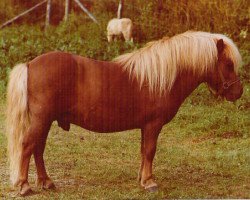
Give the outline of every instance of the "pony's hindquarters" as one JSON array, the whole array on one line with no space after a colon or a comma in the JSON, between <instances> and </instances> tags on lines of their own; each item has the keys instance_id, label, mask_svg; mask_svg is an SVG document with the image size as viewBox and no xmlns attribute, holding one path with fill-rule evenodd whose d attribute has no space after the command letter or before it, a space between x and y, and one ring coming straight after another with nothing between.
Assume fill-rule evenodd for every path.
<instances>
[{"instance_id":1,"label":"pony's hindquarters","mask_svg":"<svg viewBox=\"0 0 250 200\"><path fill-rule=\"evenodd\" d=\"M21 160L22 144L22 140L25 133L28 128L29 124L28 102L27 97L28 99L27 92L27 78L28 74L27 73L28 69L26 64L20 64L15 66L13 70L11 71L8 85L7 94L7 123L6 128L7 128L6 132L8 140L8 149L10 169L10 179L13 185L17 185L18 183L19 172Z\"/></svg>"},{"instance_id":2,"label":"pony's hindquarters","mask_svg":"<svg viewBox=\"0 0 250 200\"><path fill-rule=\"evenodd\" d=\"M121 20L121 30L125 40L125 41L129 42L127 41L133 42L132 32L133 30L133 25L132 21L128 18L124 18L122 19Z\"/></svg>"}]
</instances>

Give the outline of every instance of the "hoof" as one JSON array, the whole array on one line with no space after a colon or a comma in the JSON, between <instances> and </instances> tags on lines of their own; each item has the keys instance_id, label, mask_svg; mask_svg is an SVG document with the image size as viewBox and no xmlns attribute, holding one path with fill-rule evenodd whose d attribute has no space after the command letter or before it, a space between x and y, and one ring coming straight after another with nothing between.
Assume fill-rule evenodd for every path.
<instances>
[{"instance_id":1,"label":"hoof","mask_svg":"<svg viewBox=\"0 0 250 200\"><path fill-rule=\"evenodd\" d=\"M158 189L157 185L153 186L152 186L145 188L148 192L157 192L158 190Z\"/></svg>"},{"instance_id":2,"label":"hoof","mask_svg":"<svg viewBox=\"0 0 250 200\"><path fill-rule=\"evenodd\" d=\"M156 192L158 189L158 187L156 183L151 179L147 181L146 180L146 184L145 182L142 186L144 186L144 189L150 192Z\"/></svg>"},{"instance_id":3,"label":"hoof","mask_svg":"<svg viewBox=\"0 0 250 200\"><path fill-rule=\"evenodd\" d=\"M56 188L55 184L51 181L47 181L49 182L45 185L46 186L42 188L46 189L55 190Z\"/></svg>"},{"instance_id":4,"label":"hoof","mask_svg":"<svg viewBox=\"0 0 250 200\"><path fill-rule=\"evenodd\" d=\"M31 188L28 183L24 183L21 187L19 192L20 196L25 197L23 196L27 196L31 194L32 194L32 192Z\"/></svg>"},{"instance_id":5,"label":"hoof","mask_svg":"<svg viewBox=\"0 0 250 200\"><path fill-rule=\"evenodd\" d=\"M49 179L38 179L37 182L37 187L44 189L51 189L52 190L56 188L54 183Z\"/></svg>"}]
</instances>

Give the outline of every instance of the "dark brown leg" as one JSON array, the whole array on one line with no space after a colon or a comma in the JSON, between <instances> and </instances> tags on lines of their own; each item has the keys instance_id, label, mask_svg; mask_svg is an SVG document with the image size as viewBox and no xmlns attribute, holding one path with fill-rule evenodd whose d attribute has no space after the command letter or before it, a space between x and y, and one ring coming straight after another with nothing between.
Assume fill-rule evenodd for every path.
<instances>
[{"instance_id":1,"label":"dark brown leg","mask_svg":"<svg viewBox=\"0 0 250 200\"><path fill-rule=\"evenodd\" d=\"M143 150L144 152L142 158L143 159L142 164L143 166L141 172L141 185L146 189L150 191L154 191L157 189L157 185L153 179L152 172L152 164L155 154L156 150L157 140L159 134L162 127L161 123L157 121L149 123L142 129L142 134L144 134L144 146Z\"/></svg>"},{"instance_id":2,"label":"dark brown leg","mask_svg":"<svg viewBox=\"0 0 250 200\"><path fill-rule=\"evenodd\" d=\"M50 128L51 124L49 124L48 127L44 128L44 132L39 140L39 141L34 148L34 153L33 151L36 166L37 170L37 183L36 181L37 186L46 189L54 189L55 187L54 183L51 180L48 175L46 171L43 155L45 148L47 136Z\"/></svg>"}]
</instances>

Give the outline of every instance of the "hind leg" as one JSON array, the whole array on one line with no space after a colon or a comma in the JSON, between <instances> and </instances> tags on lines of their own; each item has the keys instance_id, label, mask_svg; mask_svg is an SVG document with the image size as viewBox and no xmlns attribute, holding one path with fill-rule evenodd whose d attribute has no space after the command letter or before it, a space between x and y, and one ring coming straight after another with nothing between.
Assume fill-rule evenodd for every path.
<instances>
[{"instance_id":1,"label":"hind leg","mask_svg":"<svg viewBox=\"0 0 250 200\"><path fill-rule=\"evenodd\" d=\"M44 130L39 141L34 148L34 153L33 151L36 166L37 172L37 183L36 181L37 186L42 188L45 189L54 189L55 187L54 183L52 182L47 173L46 170L43 156L45 148L46 142L46 141L51 124L48 124L48 126L44 128Z\"/></svg>"},{"instance_id":2,"label":"hind leg","mask_svg":"<svg viewBox=\"0 0 250 200\"><path fill-rule=\"evenodd\" d=\"M37 146L44 135L45 130L49 123L43 122L42 122L41 118L38 117L34 118L34 116L31 120L31 124L26 134L24 135L22 143L21 159L20 163L19 180L18 182L21 188L20 189L20 195L24 196L31 192L31 189L28 182L28 176L29 164L32 153L34 153L34 150L38 148Z\"/></svg>"},{"instance_id":3,"label":"hind leg","mask_svg":"<svg viewBox=\"0 0 250 200\"><path fill-rule=\"evenodd\" d=\"M18 181L18 185L20 185L20 195L23 196L24 196L30 193L31 191L31 187L29 186L28 179L28 174L30 158L31 157L34 146L34 142L30 141L27 136L28 134L23 138L22 146L21 159L20 164L20 168Z\"/></svg>"},{"instance_id":4,"label":"hind leg","mask_svg":"<svg viewBox=\"0 0 250 200\"><path fill-rule=\"evenodd\" d=\"M126 42L133 42L133 38L131 37L131 33L128 31L124 31L123 34L123 36Z\"/></svg>"}]
</instances>

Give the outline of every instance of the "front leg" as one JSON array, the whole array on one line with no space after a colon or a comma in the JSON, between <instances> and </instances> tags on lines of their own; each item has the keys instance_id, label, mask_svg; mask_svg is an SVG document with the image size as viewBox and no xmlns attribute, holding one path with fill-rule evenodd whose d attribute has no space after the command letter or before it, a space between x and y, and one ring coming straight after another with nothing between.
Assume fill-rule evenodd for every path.
<instances>
[{"instance_id":1,"label":"front leg","mask_svg":"<svg viewBox=\"0 0 250 200\"><path fill-rule=\"evenodd\" d=\"M152 163L155 155L157 142L157 139L162 127L162 124L160 120L155 120L155 121L147 123L142 129L142 140L141 145L142 145L141 149L142 153L141 152L142 157L141 166L139 174L141 186L145 188L146 190L153 191L157 190L157 185L153 179L152 172Z\"/></svg>"},{"instance_id":2,"label":"front leg","mask_svg":"<svg viewBox=\"0 0 250 200\"><path fill-rule=\"evenodd\" d=\"M140 168L138 174L138 178L137 178L140 183L141 180L142 172L144 164L144 138L143 129L141 132L141 163Z\"/></svg>"}]
</instances>

